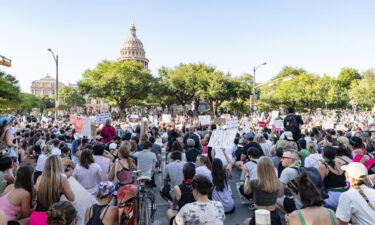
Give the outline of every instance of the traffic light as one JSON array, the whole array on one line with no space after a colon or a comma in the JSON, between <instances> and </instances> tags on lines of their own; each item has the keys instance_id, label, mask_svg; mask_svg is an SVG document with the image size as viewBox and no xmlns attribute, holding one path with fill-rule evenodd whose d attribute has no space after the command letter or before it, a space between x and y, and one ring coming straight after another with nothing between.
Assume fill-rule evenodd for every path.
<instances>
[{"instance_id":1,"label":"traffic light","mask_svg":"<svg viewBox=\"0 0 375 225\"><path fill-rule=\"evenodd\" d=\"M6 66L9 67L11 66L11 60L1 55L0 56L0 65Z\"/></svg>"}]
</instances>

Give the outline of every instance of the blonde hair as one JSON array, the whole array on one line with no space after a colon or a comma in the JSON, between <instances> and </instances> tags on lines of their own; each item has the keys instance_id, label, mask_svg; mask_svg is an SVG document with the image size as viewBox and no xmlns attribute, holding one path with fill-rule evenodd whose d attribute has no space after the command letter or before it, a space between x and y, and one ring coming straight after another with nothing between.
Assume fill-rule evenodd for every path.
<instances>
[{"instance_id":1,"label":"blonde hair","mask_svg":"<svg viewBox=\"0 0 375 225\"><path fill-rule=\"evenodd\" d=\"M307 144L307 148L310 153L313 154L317 152L317 147L315 143L314 142L310 142Z\"/></svg>"},{"instance_id":2,"label":"blonde hair","mask_svg":"<svg viewBox=\"0 0 375 225\"><path fill-rule=\"evenodd\" d=\"M37 190L37 199L43 206L48 207L54 203L59 201L60 196L62 192L62 183L63 179L62 172L63 174L63 169L60 157L56 155L52 155L47 158L44 169L39 182Z\"/></svg>"},{"instance_id":3,"label":"blonde hair","mask_svg":"<svg viewBox=\"0 0 375 225\"><path fill-rule=\"evenodd\" d=\"M263 156L259 159L259 160L257 164L257 168L258 184L261 190L265 192L271 193L277 191L279 188L279 181L276 174L273 162L272 161L269 157Z\"/></svg>"},{"instance_id":4,"label":"blonde hair","mask_svg":"<svg viewBox=\"0 0 375 225\"><path fill-rule=\"evenodd\" d=\"M120 154L122 158L126 159L129 168L135 168L136 166L133 159L130 157L129 156L131 152L130 150L131 148L130 142L129 145L124 145L120 146L119 151Z\"/></svg>"},{"instance_id":5,"label":"blonde hair","mask_svg":"<svg viewBox=\"0 0 375 225\"><path fill-rule=\"evenodd\" d=\"M349 177L350 184L351 186L352 187L359 192L359 193L366 201L369 207L374 211L375 211L375 207L368 199L368 198L363 191L360 186L363 184L366 185L368 182L368 178L365 176L363 176L358 179L353 178L349 176L347 176L347 178Z\"/></svg>"},{"instance_id":6,"label":"blonde hair","mask_svg":"<svg viewBox=\"0 0 375 225\"><path fill-rule=\"evenodd\" d=\"M43 154L46 155L47 155L51 154L52 150L52 145L45 145L43 149Z\"/></svg>"}]
</instances>

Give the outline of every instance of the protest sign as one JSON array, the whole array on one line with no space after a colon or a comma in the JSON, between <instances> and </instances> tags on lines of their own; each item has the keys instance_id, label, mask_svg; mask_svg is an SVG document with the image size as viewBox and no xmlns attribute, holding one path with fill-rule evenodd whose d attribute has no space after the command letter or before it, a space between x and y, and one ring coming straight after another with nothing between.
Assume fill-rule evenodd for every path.
<instances>
[{"instance_id":1,"label":"protest sign","mask_svg":"<svg viewBox=\"0 0 375 225\"><path fill-rule=\"evenodd\" d=\"M234 118L228 118L224 119L226 120L226 129L238 129L238 118L236 117L232 117Z\"/></svg>"},{"instance_id":2,"label":"protest sign","mask_svg":"<svg viewBox=\"0 0 375 225\"><path fill-rule=\"evenodd\" d=\"M245 121L243 128L243 133L249 133L250 131L250 127L251 125L249 121Z\"/></svg>"},{"instance_id":3,"label":"protest sign","mask_svg":"<svg viewBox=\"0 0 375 225\"><path fill-rule=\"evenodd\" d=\"M273 123L273 130L276 131L280 131L284 129L283 120L274 120Z\"/></svg>"},{"instance_id":4,"label":"protest sign","mask_svg":"<svg viewBox=\"0 0 375 225\"><path fill-rule=\"evenodd\" d=\"M215 130L213 131L208 145L209 147L218 148L229 148L233 146L233 143L236 136L237 130L233 129L228 129L230 130Z\"/></svg>"},{"instance_id":5,"label":"protest sign","mask_svg":"<svg viewBox=\"0 0 375 225\"><path fill-rule=\"evenodd\" d=\"M225 124L225 118L214 118L214 124L219 125L220 126Z\"/></svg>"},{"instance_id":6,"label":"protest sign","mask_svg":"<svg viewBox=\"0 0 375 225\"><path fill-rule=\"evenodd\" d=\"M76 134L77 133L81 132L81 131L83 127L86 123L87 121L85 117L82 117L74 116L73 115L69 117L70 121L73 125L75 129Z\"/></svg>"},{"instance_id":7,"label":"protest sign","mask_svg":"<svg viewBox=\"0 0 375 225\"><path fill-rule=\"evenodd\" d=\"M107 119L111 119L111 113L104 113L100 114L97 114L96 117L96 123L100 124L104 124L105 123Z\"/></svg>"},{"instance_id":8,"label":"protest sign","mask_svg":"<svg viewBox=\"0 0 375 225\"><path fill-rule=\"evenodd\" d=\"M162 117L162 121L165 123L170 123L172 121L172 117L171 114L163 114Z\"/></svg>"},{"instance_id":9,"label":"protest sign","mask_svg":"<svg viewBox=\"0 0 375 225\"><path fill-rule=\"evenodd\" d=\"M198 118L200 124L203 125L209 125L211 121L211 116L209 115L199 115Z\"/></svg>"},{"instance_id":10,"label":"protest sign","mask_svg":"<svg viewBox=\"0 0 375 225\"><path fill-rule=\"evenodd\" d=\"M325 129L334 129L334 122L329 120L327 121L323 121L322 124L322 128Z\"/></svg>"}]
</instances>

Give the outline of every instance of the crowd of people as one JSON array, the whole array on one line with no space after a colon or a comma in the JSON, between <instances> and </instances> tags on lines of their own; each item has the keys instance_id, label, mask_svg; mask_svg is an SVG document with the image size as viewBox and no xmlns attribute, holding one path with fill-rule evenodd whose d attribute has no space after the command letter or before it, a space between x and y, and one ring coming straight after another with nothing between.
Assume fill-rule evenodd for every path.
<instances>
[{"instance_id":1,"label":"crowd of people","mask_svg":"<svg viewBox=\"0 0 375 225\"><path fill-rule=\"evenodd\" d=\"M199 224L216 225L224 224L226 215L236 212L234 181L240 183L238 192L250 202L248 216L243 218L243 224L256 224L253 212L258 209L269 210L271 224L355 224L366 225L375 224L375 159L373 154L375 149L375 124L371 113L353 113L337 112L328 114L298 115L290 107L283 119L283 130L272 129L270 116L258 116L252 121L250 130L246 131L240 126L231 147L214 148L209 145L212 132L216 129L221 129L217 123L204 126L194 124L179 126L173 122L149 126L143 121L132 126L128 123L108 120L97 128L95 136L90 138L77 136L74 126L66 119L44 122L31 122L18 117L0 117L0 224L57 224L61 225L76 224L82 210L82 224L118 224L119 211L116 196L118 190L128 184L137 184L133 171L140 171L141 175L151 177L145 184L171 205L165 214L171 225L195 225ZM87 193L96 198L96 203L82 209L71 203L79 197L72 186L72 180L76 180ZM327 129L316 123L318 117L334 122L334 127ZM232 180L235 170L240 171L240 180ZM162 175L162 185L156 182L154 177Z\"/></svg>"}]
</instances>

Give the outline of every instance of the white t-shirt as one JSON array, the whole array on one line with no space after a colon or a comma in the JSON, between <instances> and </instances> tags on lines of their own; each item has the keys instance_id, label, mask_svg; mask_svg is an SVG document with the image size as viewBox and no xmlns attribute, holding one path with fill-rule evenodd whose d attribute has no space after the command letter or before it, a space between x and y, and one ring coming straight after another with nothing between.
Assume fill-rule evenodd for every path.
<instances>
[{"instance_id":1,"label":"white t-shirt","mask_svg":"<svg viewBox=\"0 0 375 225\"><path fill-rule=\"evenodd\" d=\"M100 166L96 163L91 163L88 170L80 165L77 165L73 172L72 176L87 190L92 194L96 193L97 189L97 185L100 181L99 173L102 173L102 170Z\"/></svg>"},{"instance_id":2,"label":"white t-shirt","mask_svg":"<svg viewBox=\"0 0 375 225\"><path fill-rule=\"evenodd\" d=\"M250 176L249 180L252 180L257 179L257 167L258 159L254 159L256 160L251 160L245 163L244 166L245 167L250 171L250 175L248 176ZM244 171L242 171L240 179L242 181L246 180L245 179L245 177L246 175Z\"/></svg>"},{"instance_id":3,"label":"white t-shirt","mask_svg":"<svg viewBox=\"0 0 375 225\"><path fill-rule=\"evenodd\" d=\"M195 202L184 205L179 211L175 218L177 225L199 225L223 225L224 220L225 218L225 214L223 206L221 202L215 201L211 201L206 203L201 203Z\"/></svg>"},{"instance_id":4,"label":"white t-shirt","mask_svg":"<svg viewBox=\"0 0 375 225\"><path fill-rule=\"evenodd\" d=\"M356 189L350 188L349 190L341 194L339 199L339 203L336 212L336 217L341 220L348 223L351 219L355 219L359 225L371 225L375 224L375 211L370 208L365 200ZM375 190L371 189L364 185L361 185L360 189L361 188L371 204L375 206Z\"/></svg>"},{"instance_id":5,"label":"white t-shirt","mask_svg":"<svg viewBox=\"0 0 375 225\"><path fill-rule=\"evenodd\" d=\"M304 162L304 166L307 167L318 167L320 163L320 159L321 160L323 159L321 154L317 153L313 153L315 154L311 154L305 158Z\"/></svg>"},{"instance_id":6,"label":"white t-shirt","mask_svg":"<svg viewBox=\"0 0 375 225\"><path fill-rule=\"evenodd\" d=\"M40 155L39 155L35 169L37 171L43 172L46 160L48 157L46 155L42 154Z\"/></svg>"},{"instance_id":7,"label":"white t-shirt","mask_svg":"<svg viewBox=\"0 0 375 225\"><path fill-rule=\"evenodd\" d=\"M60 156L61 154L61 150L59 148L53 147L51 151L52 155L56 155Z\"/></svg>"}]
</instances>

